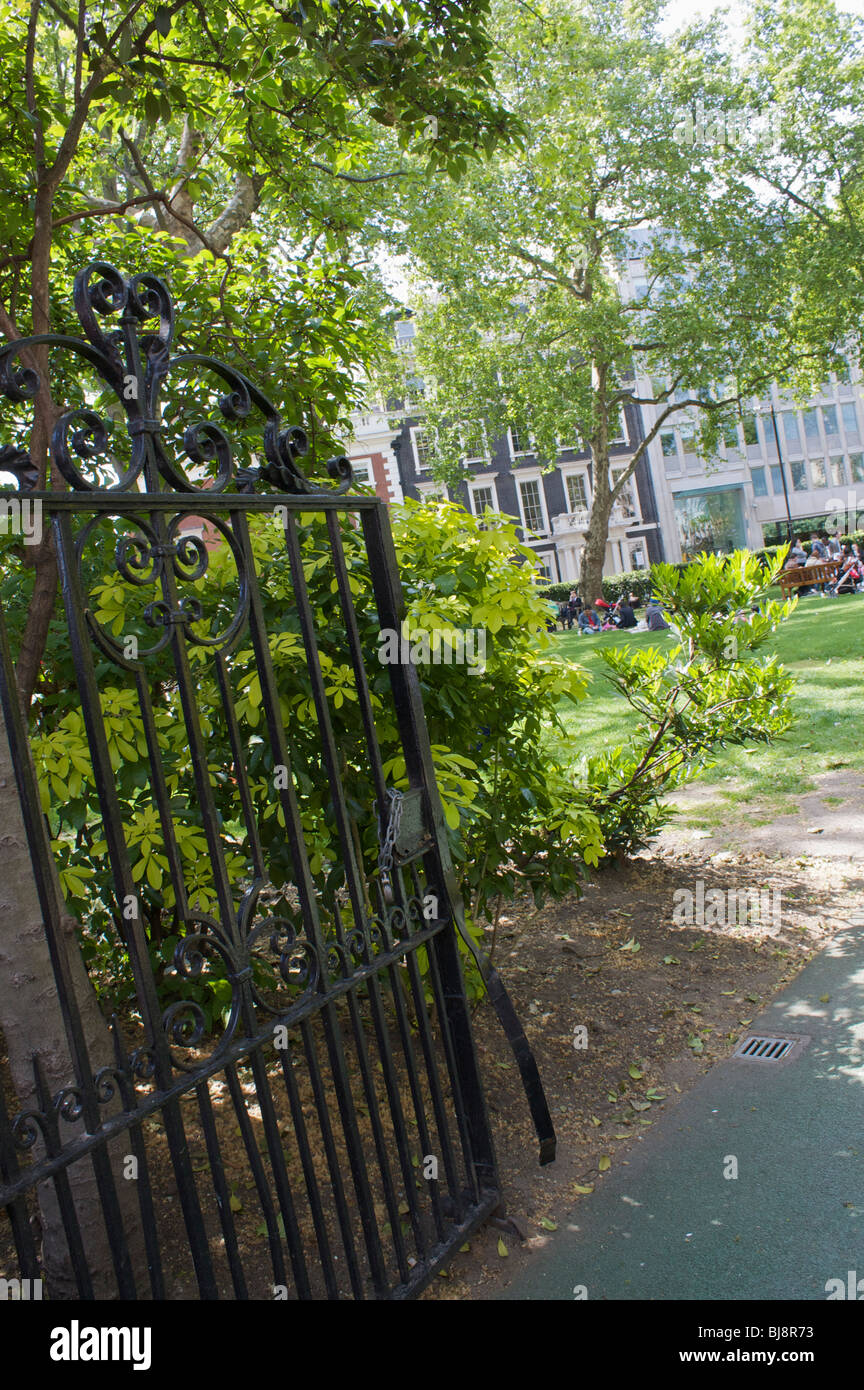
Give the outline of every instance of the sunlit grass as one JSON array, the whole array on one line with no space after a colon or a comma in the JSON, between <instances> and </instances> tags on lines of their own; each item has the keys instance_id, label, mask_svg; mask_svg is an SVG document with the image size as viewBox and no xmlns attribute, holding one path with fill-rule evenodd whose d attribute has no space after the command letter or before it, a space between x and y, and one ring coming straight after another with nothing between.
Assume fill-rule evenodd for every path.
<instances>
[{"instance_id":1,"label":"sunlit grass","mask_svg":"<svg viewBox=\"0 0 864 1390\"><path fill-rule=\"evenodd\" d=\"M769 816L794 812L798 795L815 787L815 775L838 768L864 772L864 595L836 598L804 597L768 647L797 678L793 703L795 721L789 733L772 745L720 750L715 764L699 777L700 786L713 788L714 798L700 805L688 818L691 824L710 828L728 819L730 804L762 802ZM561 654L580 663L592 677L588 699L578 706L564 705L560 713L566 730L563 751L573 759L627 741L628 730L637 717L607 681L600 650L632 641L667 649L675 643L670 633L609 633L583 638L574 632L557 634L556 645ZM748 817L749 824L760 824L759 818Z\"/></svg>"}]
</instances>

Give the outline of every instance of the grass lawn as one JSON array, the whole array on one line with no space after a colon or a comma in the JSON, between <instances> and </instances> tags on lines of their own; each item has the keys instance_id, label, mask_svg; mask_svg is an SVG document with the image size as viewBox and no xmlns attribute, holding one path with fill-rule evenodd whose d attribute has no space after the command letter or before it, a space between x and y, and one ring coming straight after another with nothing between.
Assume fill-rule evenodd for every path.
<instances>
[{"instance_id":1,"label":"grass lawn","mask_svg":"<svg viewBox=\"0 0 864 1390\"><path fill-rule=\"evenodd\" d=\"M716 789L716 796L687 819L689 824L708 826L720 823L730 815L730 803L758 802L767 819L796 810L796 794L814 788L813 774L839 768L864 772L864 594L832 599L806 596L770 645L797 680L793 704L796 720L786 737L772 745L721 750L715 764L698 779L701 786ZM556 636L558 650L584 667L592 677L588 699L580 705L565 704L561 712L575 759L606 744L626 742L628 725L636 716L607 681L599 652L605 647L633 641L671 648L675 641L669 633L608 633L593 637L579 637L574 630Z\"/></svg>"}]
</instances>

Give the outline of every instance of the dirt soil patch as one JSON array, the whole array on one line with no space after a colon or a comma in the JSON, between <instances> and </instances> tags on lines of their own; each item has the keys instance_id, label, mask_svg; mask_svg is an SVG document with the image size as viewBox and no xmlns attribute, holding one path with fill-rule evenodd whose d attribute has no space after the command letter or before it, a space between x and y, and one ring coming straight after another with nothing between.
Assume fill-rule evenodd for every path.
<instances>
[{"instance_id":1,"label":"dirt soil patch","mask_svg":"<svg viewBox=\"0 0 864 1390\"><path fill-rule=\"evenodd\" d=\"M752 1019L834 933L864 923L864 847L851 836L849 797L853 789L844 785L844 813L823 853L811 807L756 844L744 817L708 836L676 822L649 852L600 875L584 894L538 912L528 903L501 918L496 958L535 1052L558 1136L557 1162L539 1169L535 1141L517 1069L491 1009L484 1003L477 1012L475 1027L495 1133L508 1225L488 1224L423 1296L435 1299L487 1298L506 1285L522 1261L530 1260L579 1202L588 1202L609 1167L626 1163L634 1146L716 1060L729 1055ZM699 880L705 891L757 889L775 894L768 920L722 925L682 925L678 890L696 893Z\"/></svg>"}]
</instances>

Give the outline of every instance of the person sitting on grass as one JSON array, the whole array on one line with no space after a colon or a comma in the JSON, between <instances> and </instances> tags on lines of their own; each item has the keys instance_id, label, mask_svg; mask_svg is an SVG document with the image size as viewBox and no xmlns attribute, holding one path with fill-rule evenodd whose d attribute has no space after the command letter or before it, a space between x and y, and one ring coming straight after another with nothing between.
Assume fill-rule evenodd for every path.
<instances>
[{"instance_id":1,"label":"person sitting on grass","mask_svg":"<svg viewBox=\"0 0 864 1390\"><path fill-rule=\"evenodd\" d=\"M662 611L656 600L652 599L648 601L646 609L646 623L649 631L657 631L669 629L669 625L666 621Z\"/></svg>"},{"instance_id":2,"label":"person sitting on grass","mask_svg":"<svg viewBox=\"0 0 864 1390\"><path fill-rule=\"evenodd\" d=\"M628 600L622 596L616 605L613 611L613 616L617 622L617 627L623 630L637 627L637 620L632 606Z\"/></svg>"},{"instance_id":3,"label":"person sitting on grass","mask_svg":"<svg viewBox=\"0 0 864 1390\"><path fill-rule=\"evenodd\" d=\"M582 610L578 616L579 631L581 635L598 632L602 629L597 616L591 608L587 608Z\"/></svg>"}]
</instances>

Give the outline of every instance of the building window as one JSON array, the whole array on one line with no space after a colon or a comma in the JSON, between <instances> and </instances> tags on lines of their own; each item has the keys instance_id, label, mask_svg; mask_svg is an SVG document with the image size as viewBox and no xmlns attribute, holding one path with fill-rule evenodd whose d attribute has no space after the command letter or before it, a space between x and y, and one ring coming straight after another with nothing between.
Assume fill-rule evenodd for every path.
<instances>
[{"instance_id":1,"label":"building window","mask_svg":"<svg viewBox=\"0 0 864 1390\"><path fill-rule=\"evenodd\" d=\"M634 518L638 515L631 479L624 487L617 501L617 505L626 518ZM611 469L612 474L611 483L614 489L626 468Z\"/></svg>"},{"instance_id":2,"label":"building window","mask_svg":"<svg viewBox=\"0 0 864 1390\"><path fill-rule=\"evenodd\" d=\"M766 477L764 468L761 467L757 468L751 468L750 473L755 497L763 497L768 495L768 490Z\"/></svg>"},{"instance_id":3,"label":"building window","mask_svg":"<svg viewBox=\"0 0 864 1390\"><path fill-rule=\"evenodd\" d=\"M811 459L810 464L812 482L813 488L822 488L828 486L828 481L824 459ZM793 481L794 479L794 471L795 465L793 465Z\"/></svg>"},{"instance_id":4,"label":"building window","mask_svg":"<svg viewBox=\"0 0 864 1390\"><path fill-rule=\"evenodd\" d=\"M858 453L854 453L849 456L852 480L853 482L864 483L864 454Z\"/></svg>"},{"instance_id":5,"label":"building window","mask_svg":"<svg viewBox=\"0 0 864 1390\"><path fill-rule=\"evenodd\" d=\"M546 556L537 555L536 559L538 569L545 578L554 582L554 577L552 569L551 560Z\"/></svg>"},{"instance_id":6,"label":"building window","mask_svg":"<svg viewBox=\"0 0 864 1390\"><path fill-rule=\"evenodd\" d=\"M740 451L740 443L737 426L733 423L729 423L723 426L723 438L727 449L737 452Z\"/></svg>"},{"instance_id":7,"label":"building window","mask_svg":"<svg viewBox=\"0 0 864 1390\"><path fill-rule=\"evenodd\" d=\"M433 443L427 432L421 429L416 428L411 431L417 471L423 471L429 468L434 452Z\"/></svg>"},{"instance_id":8,"label":"building window","mask_svg":"<svg viewBox=\"0 0 864 1390\"><path fill-rule=\"evenodd\" d=\"M471 461L486 459L487 453L485 431L481 422L464 427L462 434L462 439L465 461Z\"/></svg>"},{"instance_id":9,"label":"building window","mask_svg":"<svg viewBox=\"0 0 864 1390\"><path fill-rule=\"evenodd\" d=\"M444 484L438 483L430 483L428 484L418 484L417 487L421 502L437 502L448 500L448 490Z\"/></svg>"},{"instance_id":10,"label":"building window","mask_svg":"<svg viewBox=\"0 0 864 1390\"><path fill-rule=\"evenodd\" d=\"M609 442L613 444L623 443L627 444L626 419L623 409L619 409L618 415L619 417L619 427L617 435L613 433L614 426L610 426L610 435Z\"/></svg>"},{"instance_id":11,"label":"building window","mask_svg":"<svg viewBox=\"0 0 864 1390\"><path fill-rule=\"evenodd\" d=\"M797 413L792 411L786 411L782 413L782 417L785 440L790 447L796 448L800 447L800 434Z\"/></svg>"},{"instance_id":12,"label":"building window","mask_svg":"<svg viewBox=\"0 0 864 1390\"><path fill-rule=\"evenodd\" d=\"M816 409L811 409L803 411L806 439L818 441L820 437L818 419L818 413Z\"/></svg>"},{"instance_id":13,"label":"building window","mask_svg":"<svg viewBox=\"0 0 864 1390\"><path fill-rule=\"evenodd\" d=\"M566 476L566 488L569 508L571 512L588 509L588 504L586 480L584 474L579 473Z\"/></svg>"},{"instance_id":14,"label":"building window","mask_svg":"<svg viewBox=\"0 0 864 1390\"><path fill-rule=\"evenodd\" d=\"M539 479L521 479L519 483L519 493L524 527L526 531L541 533L546 531L546 526Z\"/></svg>"},{"instance_id":15,"label":"building window","mask_svg":"<svg viewBox=\"0 0 864 1390\"><path fill-rule=\"evenodd\" d=\"M514 457L520 454L531 453L531 443L527 427L522 425L516 426L510 425L509 430L511 445L511 455Z\"/></svg>"},{"instance_id":16,"label":"building window","mask_svg":"<svg viewBox=\"0 0 864 1390\"><path fill-rule=\"evenodd\" d=\"M640 546L630 548L630 558L631 568L635 570L641 569L646 567L645 562L645 554L644 549Z\"/></svg>"},{"instance_id":17,"label":"building window","mask_svg":"<svg viewBox=\"0 0 864 1390\"><path fill-rule=\"evenodd\" d=\"M838 426L837 411L835 406L824 406L822 410L824 428L827 436L833 435L837 435L839 431Z\"/></svg>"},{"instance_id":18,"label":"building window","mask_svg":"<svg viewBox=\"0 0 864 1390\"><path fill-rule=\"evenodd\" d=\"M490 486L477 486L470 489L470 495L472 503L472 508L475 516L482 516L486 509L497 510L494 498L494 489Z\"/></svg>"},{"instance_id":19,"label":"building window","mask_svg":"<svg viewBox=\"0 0 864 1390\"><path fill-rule=\"evenodd\" d=\"M371 472L371 466L367 463L352 462L353 477L355 483L368 485L372 483Z\"/></svg>"},{"instance_id":20,"label":"building window","mask_svg":"<svg viewBox=\"0 0 864 1390\"><path fill-rule=\"evenodd\" d=\"M844 402L841 407L844 427L848 435L857 436L859 428L857 414L856 406L854 402Z\"/></svg>"},{"instance_id":21,"label":"building window","mask_svg":"<svg viewBox=\"0 0 864 1390\"><path fill-rule=\"evenodd\" d=\"M758 433L756 419L753 414L748 414L743 417L742 426L745 445L752 446L758 444Z\"/></svg>"},{"instance_id":22,"label":"building window","mask_svg":"<svg viewBox=\"0 0 864 1390\"><path fill-rule=\"evenodd\" d=\"M690 422L685 422L679 427L682 447L684 453L696 453L695 436L695 425Z\"/></svg>"},{"instance_id":23,"label":"building window","mask_svg":"<svg viewBox=\"0 0 864 1390\"><path fill-rule=\"evenodd\" d=\"M772 465L770 469L771 477L772 489L775 495L783 495L785 490L783 480L783 471L780 465Z\"/></svg>"},{"instance_id":24,"label":"building window","mask_svg":"<svg viewBox=\"0 0 864 1390\"><path fill-rule=\"evenodd\" d=\"M793 489L799 491L805 491L808 487L806 468L803 461L793 461L790 466L792 479Z\"/></svg>"},{"instance_id":25,"label":"building window","mask_svg":"<svg viewBox=\"0 0 864 1390\"><path fill-rule=\"evenodd\" d=\"M847 482L844 458L840 456L830 458L830 466L832 482L833 486L845 486Z\"/></svg>"},{"instance_id":26,"label":"building window","mask_svg":"<svg viewBox=\"0 0 864 1390\"><path fill-rule=\"evenodd\" d=\"M660 439L662 452L664 457L677 457L677 448L676 437L674 431L661 432Z\"/></svg>"}]
</instances>

